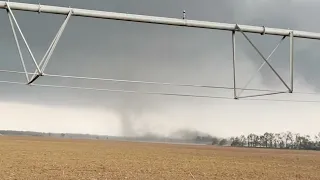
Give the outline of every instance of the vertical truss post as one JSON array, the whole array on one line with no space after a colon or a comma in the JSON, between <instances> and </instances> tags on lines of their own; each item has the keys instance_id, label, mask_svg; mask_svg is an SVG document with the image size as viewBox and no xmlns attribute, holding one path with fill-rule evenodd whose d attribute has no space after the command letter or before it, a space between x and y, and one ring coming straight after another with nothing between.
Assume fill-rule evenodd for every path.
<instances>
[{"instance_id":1,"label":"vertical truss post","mask_svg":"<svg viewBox=\"0 0 320 180\"><path fill-rule=\"evenodd\" d=\"M20 46L16 33L13 22L12 23L12 18L9 12L9 11L7 12L9 19L13 34L16 44L17 48L20 58L26 77L28 83L29 82L29 78L28 74L24 61Z\"/></svg>"},{"instance_id":2,"label":"vertical truss post","mask_svg":"<svg viewBox=\"0 0 320 180\"><path fill-rule=\"evenodd\" d=\"M294 41L293 31L291 31L290 34L290 93L294 92L293 91L293 62L294 50L293 52L294 48L294 44L293 39Z\"/></svg>"},{"instance_id":3,"label":"vertical truss post","mask_svg":"<svg viewBox=\"0 0 320 180\"><path fill-rule=\"evenodd\" d=\"M236 56L236 48L235 35L235 31L232 31L232 46L233 54L232 52L233 56L233 85L234 95L234 99L239 99L237 98L236 83L236 66L235 62Z\"/></svg>"}]
</instances>

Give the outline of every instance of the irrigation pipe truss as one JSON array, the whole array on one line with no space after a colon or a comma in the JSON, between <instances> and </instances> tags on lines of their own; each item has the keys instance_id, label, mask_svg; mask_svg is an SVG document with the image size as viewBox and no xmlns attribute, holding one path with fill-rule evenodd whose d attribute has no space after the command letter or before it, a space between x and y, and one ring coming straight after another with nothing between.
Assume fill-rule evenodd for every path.
<instances>
[{"instance_id":1,"label":"irrigation pipe truss","mask_svg":"<svg viewBox=\"0 0 320 180\"><path fill-rule=\"evenodd\" d=\"M5 9L7 12L12 31L20 58L24 72L8 70L0 70L0 72L25 74L26 78L26 83L6 81L0 81L0 83L25 84L36 86L79 89L105 91L129 93L156 94L161 95L185 96L211 98L232 99L271 95L285 93L293 93L294 88L293 83L294 48L294 38L316 39L320 41L320 33L266 27L262 26L255 26L214 22L192 20L186 19L186 15L184 10L182 19L176 18L170 18L132 14L101 11L64 7L52 6L37 4L20 3L12 2L0 1L0 9ZM109 78L83 77L77 76L53 74L48 74L44 72L63 32L70 19L73 16L78 16L92 18L109 19L114 20L127 21L174 26L220 30L231 32L232 52L233 56L232 60L233 66L233 87L226 87L203 85L159 82L134 80L115 79ZM222 89L233 90L234 97L215 97L211 96L174 93L152 92L142 92L123 90L118 90L78 87L36 84L35 81L42 76L77 79L103 81L108 81L122 83L131 83L155 85L175 86L201 88ZM39 61L36 60L30 47L14 15L13 10L65 15L66 17L63 23L51 43L42 59ZM236 40L235 36L236 32L241 33L263 60L264 62L248 81L245 86L241 88L237 87L236 74ZM247 87L253 79L265 65L269 67L282 83L287 90L282 92L259 89L248 89ZM290 49L289 56L290 62L289 83L284 81L283 79L270 63L271 57L286 37L290 39ZM272 35L281 37L279 42L268 56L263 55L259 49L255 45L245 33L254 33L264 35ZM26 68L24 58L21 52L20 44L18 40L18 35L20 35L31 57L36 68L33 74L28 72ZM244 90L267 92L264 94L249 96L240 96Z\"/></svg>"}]
</instances>

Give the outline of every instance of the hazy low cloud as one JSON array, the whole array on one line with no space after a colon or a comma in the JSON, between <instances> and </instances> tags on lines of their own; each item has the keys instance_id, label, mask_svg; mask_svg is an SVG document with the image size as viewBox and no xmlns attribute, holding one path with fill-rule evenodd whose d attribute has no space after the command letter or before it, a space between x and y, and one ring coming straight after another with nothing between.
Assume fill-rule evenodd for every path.
<instances>
[{"instance_id":1,"label":"hazy low cloud","mask_svg":"<svg viewBox=\"0 0 320 180\"><path fill-rule=\"evenodd\" d=\"M1 129L27 130L31 131L52 132L58 132L83 133L102 134L119 135L121 127L117 113L111 111L107 111L99 109L82 108L79 107L75 108L64 106L54 107L39 105L35 105L23 103L0 103L1 115Z\"/></svg>"}]
</instances>

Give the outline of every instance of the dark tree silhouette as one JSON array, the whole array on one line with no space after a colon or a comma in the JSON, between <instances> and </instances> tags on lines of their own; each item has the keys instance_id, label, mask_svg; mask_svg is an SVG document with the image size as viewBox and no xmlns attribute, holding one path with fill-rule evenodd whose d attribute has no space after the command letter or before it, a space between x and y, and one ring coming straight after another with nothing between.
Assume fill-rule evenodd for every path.
<instances>
[{"instance_id":1,"label":"dark tree silhouette","mask_svg":"<svg viewBox=\"0 0 320 180\"><path fill-rule=\"evenodd\" d=\"M219 143L219 146L225 146L228 142L228 140L226 139L221 139Z\"/></svg>"},{"instance_id":2,"label":"dark tree silhouette","mask_svg":"<svg viewBox=\"0 0 320 180\"><path fill-rule=\"evenodd\" d=\"M244 147L262 147L266 148L287 149L295 149L316 150L320 150L320 133L312 138L311 137L310 135L301 135L298 133L295 134L289 131L288 132L276 133L265 132L263 135L258 135L251 133L250 134L246 136L242 135L238 137L234 137L230 138L231 146Z\"/></svg>"},{"instance_id":3,"label":"dark tree silhouette","mask_svg":"<svg viewBox=\"0 0 320 180\"><path fill-rule=\"evenodd\" d=\"M219 143L219 139L215 137L213 137L212 140L212 145L218 145Z\"/></svg>"}]
</instances>

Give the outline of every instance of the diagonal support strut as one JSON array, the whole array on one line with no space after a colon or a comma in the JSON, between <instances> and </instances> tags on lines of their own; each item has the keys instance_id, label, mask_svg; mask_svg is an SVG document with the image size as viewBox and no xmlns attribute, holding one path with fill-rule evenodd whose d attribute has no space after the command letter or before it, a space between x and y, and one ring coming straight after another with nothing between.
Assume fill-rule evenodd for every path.
<instances>
[{"instance_id":1,"label":"diagonal support strut","mask_svg":"<svg viewBox=\"0 0 320 180\"><path fill-rule=\"evenodd\" d=\"M11 16L13 20L13 21L15 24L24 42L33 61L39 74L42 74L42 71L41 71L39 66L36 61L34 56L25 38L23 33L22 32L18 23L10 7L9 2L6 2L6 5L7 9Z\"/></svg>"},{"instance_id":2,"label":"diagonal support strut","mask_svg":"<svg viewBox=\"0 0 320 180\"><path fill-rule=\"evenodd\" d=\"M12 18L8 10L7 11L7 12L9 19L13 34L16 44L17 48L20 58L22 64L26 77L27 82L29 82L29 78L27 70L25 64L23 56L21 50L20 46L16 33L13 22L12 23Z\"/></svg>"},{"instance_id":3,"label":"diagonal support strut","mask_svg":"<svg viewBox=\"0 0 320 180\"><path fill-rule=\"evenodd\" d=\"M253 43L242 30L236 23L236 29L238 29L248 41L257 52L266 63L275 74L285 86L289 91L290 93L291 91L290 87L286 84L286 83L276 71L271 65L268 61L258 49Z\"/></svg>"},{"instance_id":4,"label":"diagonal support strut","mask_svg":"<svg viewBox=\"0 0 320 180\"><path fill-rule=\"evenodd\" d=\"M66 26L69 20L73 13L72 9L71 11L70 9L69 13L61 26L53 40L50 45L48 49L40 62L39 66L40 65L41 67L42 65L41 70L43 73L48 63L55 48ZM35 73L38 71L35 71L31 79L28 83L28 85L32 84L35 80L39 78L41 75Z\"/></svg>"},{"instance_id":5,"label":"diagonal support strut","mask_svg":"<svg viewBox=\"0 0 320 180\"><path fill-rule=\"evenodd\" d=\"M70 11L61 27L56 36L53 44L46 58L46 60L45 60L41 70L44 71L48 63L55 48L60 39L61 36L64 31L65 28L69 20L73 13L73 12L71 9Z\"/></svg>"}]
</instances>

